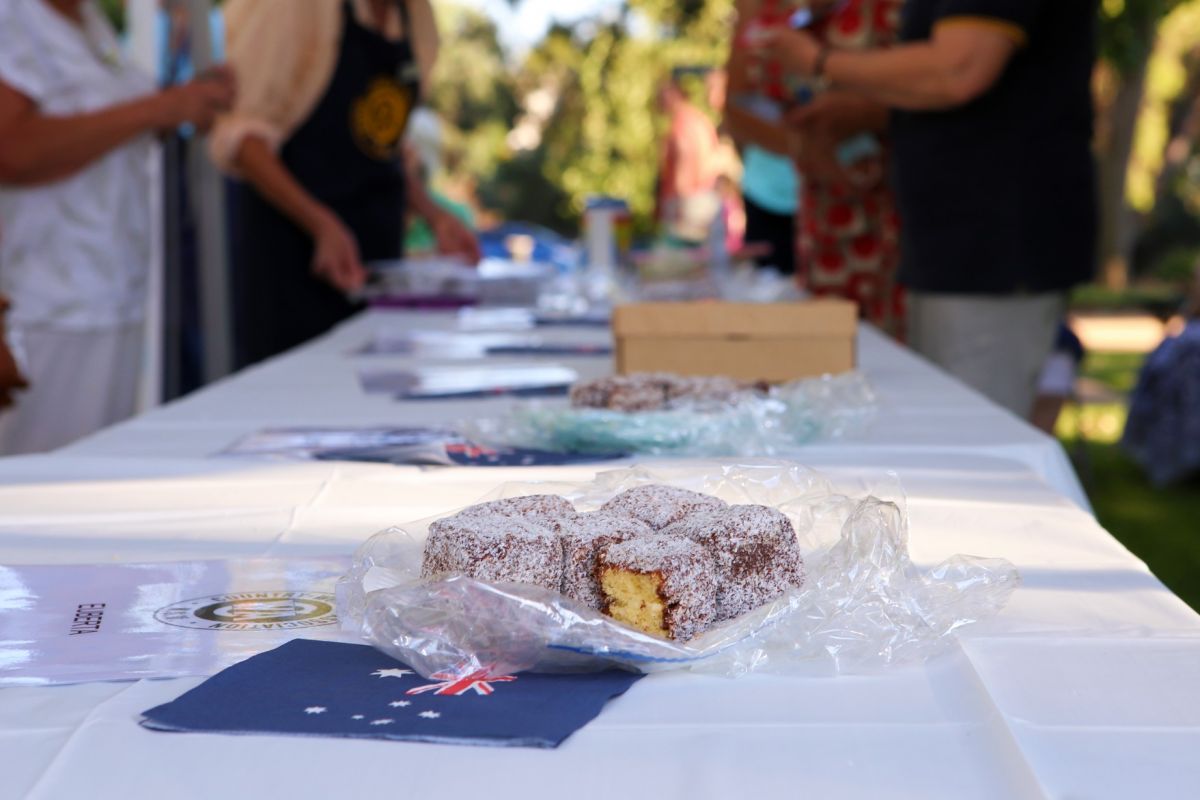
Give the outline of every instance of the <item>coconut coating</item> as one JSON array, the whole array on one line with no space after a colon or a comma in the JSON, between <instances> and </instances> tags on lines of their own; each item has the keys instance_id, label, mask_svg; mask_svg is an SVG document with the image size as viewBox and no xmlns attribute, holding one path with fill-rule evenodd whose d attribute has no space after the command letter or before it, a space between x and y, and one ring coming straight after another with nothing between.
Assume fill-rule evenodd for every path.
<instances>
[{"instance_id":1,"label":"coconut coating","mask_svg":"<svg viewBox=\"0 0 1200 800\"><path fill-rule=\"evenodd\" d=\"M499 515L513 517L521 517L544 520L552 520L574 515L577 511L569 501L557 495L537 494L491 501L471 506L460 512L458 517Z\"/></svg>"},{"instance_id":2,"label":"coconut coating","mask_svg":"<svg viewBox=\"0 0 1200 800\"><path fill-rule=\"evenodd\" d=\"M718 574L717 622L739 616L772 601L790 589L801 586L805 579L803 562L794 528L787 516L773 508L759 505L735 505L723 510L695 514L665 529L662 534L686 537L701 544L713 557Z\"/></svg>"},{"instance_id":3,"label":"coconut coating","mask_svg":"<svg viewBox=\"0 0 1200 800\"><path fill-rule=\"evenodd\" d=\"M656 372L611 376L578 383L571 390L571 406L578 408L593 408L635 412L660 410L681 403L697 403L705 406L736 405L748 392L761 391L760 385L720 376L686 376Z\"/></svg>"},{"instance_id":4,"label":"coconut coating","mask_svg":"<svg viewBox=\"0 0 1200 800\"><path fill-rule=\"evenodd\" d=\"M634 537L651 535L654 531L642 521L627 516L600 511L576 515L561 521L559 527L562 537L564 563L562 593L566 596L596 610L602 607L603 601L596 574L597 555L602 548Z\"/></svg>"},{"instance_id":5,"label":"coconut coating","mask_svg":"<svg viewBox=\"0 0 1200 800\"><path fill-rule=\"evenodd\" d=\"M728 507L725 502L715 497L671 486L653 484L632 488L614 497L602 506L600 510L633 517L646 523L656 530L661 530L695 513L721 510Z\"/></svg>"},{"instance_id":6,"label":"coconut coating","mask_svg":"<svg viewBox=\"0 0 1200 800\"><path fill-rule=\"evenodd\" d=\"M476 513L457 516L435 522L430 527L423 554L422 577L431 577L445 573L460 573L481 581L527 583L557 592L561 590L563 564L561 539L553 527L535 520L496 513Z\"/></svg>"},{"instance_id":7,"label":"coconut coating","mask_svg":"<svg viewBox=\"0 0 1200 800\"><path fill-rule=\"evenodd\" d=\"M717 576L715 563L705 548L698 543L682 537L654 534L634 538L602 548L597 559L597 574L603 582L606 571L615 571L653 577L657 582L657 595L663 606L661 623L668 637L683 643L708 629L715 619ZM629 599L605 593L603 611L610 613L623 602L627 604Z\"/></svg>"}]
</instances>

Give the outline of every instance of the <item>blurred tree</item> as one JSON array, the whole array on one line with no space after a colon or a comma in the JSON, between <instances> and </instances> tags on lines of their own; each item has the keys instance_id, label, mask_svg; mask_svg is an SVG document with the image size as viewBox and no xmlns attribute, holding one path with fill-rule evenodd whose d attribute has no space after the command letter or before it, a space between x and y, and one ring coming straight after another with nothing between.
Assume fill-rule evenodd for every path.
<instances>
[{"instance_id":1,"label":"blurred tree","mask_svg":"<svg viewBox=\"0 0 1200 800\"><path fill-rule=\"evenodd\" d=\"M1126 198L1130 161L1140 112L1145 91L1148 67L1160 21L1184 0L1102 0L1099 24L1101 68L1097 83L1101 114L1097 142L1100 165L1101 234L1100 255L1104 281L1112 288L1123 288L1128 280L1128 266L1138 230L1138 217Z\"/></svg>"},{"instance_id":2,"label":"blurred tree","mask_svg":"<svg viewBox=\"0 0 1200 800\"><path fill-rule=\"evenodd\" d=\"M1200 203L1196 203L1196 173L1200 171L1200 2L1195 0L1178 5L1161 23L1156 44L1147 69L1146 89L1129 168L1128 200L1143 220L1132 262L1133 273L1179 274L1184 252L1195 252L1200 245Z\"/></svg>"},{"instance_id":3,"label":"blurred tree","mask_svg":"<svg viewBox=\"0 0 1200 800\"><path fill-rule=\"evenodd\" d=\"M627 199L634 215L635 229L644 234L652 230L661 119L655 102L658 85L677 67L713 68L722 65L731 29L732 0L628 0L615 19L555 28L524 58L517 71L517 87L524 109L510 142L523 168L538 167L541 183L553 189L549 192L510 193L513 204L503 209L506 215L526 219L546 216L547 204L553 201L553 228L574 231L588 195L605 194Z\"/></svg>"},{"instance_id":4,"label":"blurred tree","mask_svg":"<svg viewBox=\"0 0 1200 800\"><path fill-rule=\"evenodd\" d=\"M519 110L513 78L494 22L479 11L450 3L436 3L435 8L442 37L442 45L427 104L438 112L443 122L443 169L434 182L449 194L465 200L476 194L479 181L493 179L499 165L510 157L507 138Z\"/></svg>"}]
</instances>

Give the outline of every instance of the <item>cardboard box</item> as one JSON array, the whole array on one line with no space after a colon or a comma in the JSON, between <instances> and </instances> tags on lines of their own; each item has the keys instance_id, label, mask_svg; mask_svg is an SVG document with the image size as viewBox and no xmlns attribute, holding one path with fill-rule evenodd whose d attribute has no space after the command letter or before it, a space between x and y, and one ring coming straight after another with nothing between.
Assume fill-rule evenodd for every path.
<instances>
[{"instance_id":1,"label":"cardboard box","mask_svg":"<svg viewBox=\"0 0 1200 800\"><path fill-rule=\"evenodd\" d=\"M837 374L854 368L857 308L853 301L823 300L774 304L746 304L711 302L634 304L616 307L613 316L613 330L616 343L616 368L619 373L664 371L687 375L723 375L746 380L780 382L826 374Z\"/></svg>"}]
</instances>

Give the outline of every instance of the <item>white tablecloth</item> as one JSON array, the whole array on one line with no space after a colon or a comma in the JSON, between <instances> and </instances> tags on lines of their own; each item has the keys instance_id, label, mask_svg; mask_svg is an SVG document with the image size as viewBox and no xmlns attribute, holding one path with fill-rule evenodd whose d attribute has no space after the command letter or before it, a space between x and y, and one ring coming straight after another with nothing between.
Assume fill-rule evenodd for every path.
<instances>
[{"instance_id":1,"label":"white tablecloth","mask_svg":"<svg viewBox=\"0 0 1200 800\"><path fill-rule=\"evenodd\" d=\"M1006 557L1018 566L1025 581L1001 616L965 633L956 651L927 665L865 676L727 679L681 674L649 676L555 751L512 750L324 739L151 733L135 724L139 713L196 685L196 679L0 690L0 798L157 798L379 796L609 797L619 791L680 798L794 794L825 798L1065 798L1188 797L1200 780L1200 618L1167 590L1085 511L1062 495L1049 467L1056 457L1031 431L910 357L863 333L862 364L885 398L882 425L865 443L834 443L809 450L806 459L839 482L857 483L885 467L897 471L909 495L912 557L926 566L955 553ZM196 458L265 423L412 422L411 406L359 396L347 352L382 318L366 318L301 351L54 455L0 460L0 563L66 563L345 554L378 528L469 504L502 481L531 477L520 469L419 469L360 464L241 462ZM479 404L421 405L423 421L455 419ZM549 479L587 479L592 467L537 471ZM886 441L907 421L929 440ZM922 427L920 403L933 421Z\"/></svg>"},{"instance_id":2,"label":"white tablecloth","mask_svg":"<svg viewBox=\"0 0 1200 800\"><path fill-rule=\"evenodd\" d=\"M468 365L472 362L390 356L350 356L383 332L454 329L457 317L451 313L398 313L374 312L357 317L330 334L287 355L238 374L179 401L77 443L63 452L75 455L118 455L140 457L205 456L241 436L267 426L326 424L418 424L453 423L481 413L495 413L513 401L507 399L398 403L383 395L363 394L356 375L361 368L398 369L415 364ZM813 443L802 450L804 459L854 457L882 464L901 453L990 455L1017 460L1083 508L1091 508L1068 459L1057 441L1035 429L869 327L862 328L858 343L859 364L880 396L880 416L867 433L851 442ZM537 331L549 341L600 344L611 341L607 329L554 327ZM584 378L611 373L612 363L607 356L546 359L573 368ZM493 359L488 363L530 363L533 359Z\"/></svg>"}]
</instances>

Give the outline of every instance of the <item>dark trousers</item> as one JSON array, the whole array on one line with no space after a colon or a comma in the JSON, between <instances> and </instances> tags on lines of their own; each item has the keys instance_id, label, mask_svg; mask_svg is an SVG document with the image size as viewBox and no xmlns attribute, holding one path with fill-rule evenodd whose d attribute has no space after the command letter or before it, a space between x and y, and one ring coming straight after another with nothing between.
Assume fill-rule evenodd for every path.
<instances>
[{"instance_id":1,"label":"dark trousers","mask_svg":"<svg viewBox=\"0 0 1200 800\"><path fill-rule=\"evenodd\" d=\"M769 244L773 250L770 254L757 259L758 265L775 267L785 274L794 274L795 268L796 232L794 215L780 215L767 210L744 197L746 220L745 244Z\"/></svg>"}]
</instances>

